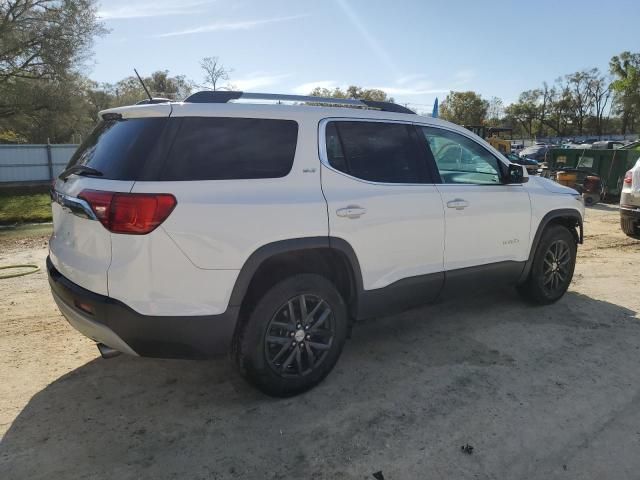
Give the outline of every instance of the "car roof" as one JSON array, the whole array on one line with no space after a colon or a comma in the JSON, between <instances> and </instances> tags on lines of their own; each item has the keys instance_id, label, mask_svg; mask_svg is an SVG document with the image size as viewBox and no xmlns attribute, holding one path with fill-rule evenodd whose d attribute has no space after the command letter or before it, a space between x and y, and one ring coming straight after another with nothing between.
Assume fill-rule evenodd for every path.
<instances>
[{"instance_id":1,"label":"car roof","mask_svg":"<svg viewBox=\"0 0 640 480\"><path fill-rule=\"evenodd\" d=\"M173 102L145 104L119 107L104 110L98 113L103 119L113 114L123 118L171 117L214 117L261 118L295 120L300 123L310 123L318 125L320 121L327 119L357 119L377 121L392 121L412 123L443 128L457 132L478 142L501 158L500 152L483 139L467 129L461 126L442 119L410 113L401 113L365 108L282 103L253 103L241 101L223 103L207 103Z\"/></svg>"},{"instance_id":2,"label":"car roof","mask_svg":"<svg viewBox=\"0 0 640 480\"><path fill-rule=\"evenodd\" d=\"M125 118L135 118L173 116L224 116L235 117L248 116L262 118L289 119L303 121L314 121L329 118L345 118L398 121L440 126L469 134L468 130L460 126L441 119L416 114L400 113L370 109L333 106L235 102L231 103L201 103L179 102L167 102L165 103L136 105L119 107L103 110L98 114L102 117L117 114Z\"/></svg>"}]
</instances>

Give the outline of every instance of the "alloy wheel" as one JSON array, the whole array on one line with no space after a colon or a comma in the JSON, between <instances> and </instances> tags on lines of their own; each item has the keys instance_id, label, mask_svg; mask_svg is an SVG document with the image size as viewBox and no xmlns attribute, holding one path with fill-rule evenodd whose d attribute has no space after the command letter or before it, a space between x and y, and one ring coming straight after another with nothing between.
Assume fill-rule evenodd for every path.
<instances>
[{"instance_id":1,"label":"alloy wheel","mask_svg":"<svg viewBox=\"0 0 640 480\"><path fill-rule=\"evenodd\" d=\"M571 258L571 251L568 244L563 240L556 240L550 245L545 254L543 265L543 285L544 289L551 293L561 290L565 285L569 277L569 270Z\"/></svg>"},{"instance_id":2,"label":"alloy wheel","mask_svg":"<svg viewBox=\"0 0 640 480\"><path fill-rule=\"evenodd\" d=\"M264 340L266 360L273 371L282 377L292 377L308 375L324 361L332 345L336 331L335 318L329 304L323 299L318 296L309 294L302 294L290 299L276 311L269 323Z\"/></svg>"}]
</instances>

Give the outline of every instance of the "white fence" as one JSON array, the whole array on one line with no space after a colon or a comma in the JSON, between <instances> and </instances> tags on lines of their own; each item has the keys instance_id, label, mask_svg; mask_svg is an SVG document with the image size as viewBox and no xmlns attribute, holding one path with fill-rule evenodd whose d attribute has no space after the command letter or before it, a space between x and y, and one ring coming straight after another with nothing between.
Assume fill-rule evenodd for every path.
<instances>
[{"instance_id":1,"label":"white fence","mask_svg":"<svg viewBox=\"0 0 640 480\"><path fill-rule=\"evenodd\" d=\"M40 145L0 145L0 184L5 183L21 182L25 183L50 181L62 172L78 146L73 144L59 145L51 145L44 144Z\"/></svg>"}]
</instances>

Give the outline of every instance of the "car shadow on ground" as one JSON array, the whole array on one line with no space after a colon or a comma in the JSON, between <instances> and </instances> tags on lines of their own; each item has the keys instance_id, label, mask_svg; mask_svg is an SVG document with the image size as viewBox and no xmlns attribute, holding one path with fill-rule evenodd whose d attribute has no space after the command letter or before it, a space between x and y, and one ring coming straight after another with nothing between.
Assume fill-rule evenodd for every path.
<instances>
[{"instance_id":1,"label":"car shadow on ground","mask_svg":"<svg viewBox=\"0 0 640 480\"><path fill-rule=\"evenodd\" d=\"M559 303L544 308L524 305L510 289L440 303L392 317L358 323L334 372L318 388L292 399L269 399L240 380L229 361L181 361L120 357L110 360L96 359L63 376L32 397L10 427L0 444L0 478L368 478L375 471L396 472L394 478L425 478L427 472L438 471L442 479L478 474L503 478L554 474L557 452L571 452L587 425L599 426L596 418L617 405L611 399L568 407L577 398L592 395L600 388L620 388L640 371L637 347L640 327L635 311L570 292ZM542 423L541 427L564 425L553 440L521 422ZM473 457L460 457L459 445L473 439L478 447ZM531 460L518 460L525 449L542 458L532 471ZM566 425L577 413L584 415L578 434ZM630 357L617 374L611 371L618 356ZM512 442L497 440L503 436L512 437ZM481 445L493 454L483 456Z\"/></svg>"}]
</instances>

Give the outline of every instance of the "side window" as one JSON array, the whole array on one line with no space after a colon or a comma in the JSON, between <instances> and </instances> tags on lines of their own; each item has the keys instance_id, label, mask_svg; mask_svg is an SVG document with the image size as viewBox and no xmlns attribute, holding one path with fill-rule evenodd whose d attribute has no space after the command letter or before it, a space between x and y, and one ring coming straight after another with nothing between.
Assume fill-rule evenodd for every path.
<instances>
[{"instance_id":1,"label":"side window","mask_svg":"<svg viewBox=\"0 0 640 480\"><path fill-rule=\"evenodd\" d=\"M427 179L425 163L418 153L415 143L411 135L411 126L403 124L393 123L354 121L332 121L326 125L326 144L328 160L332 167L353 176L364 180L385 183L426 183Z\"/></svg>"},{"instance_id":2,"label":"side window","mask_svg":"<svg viewBox=\"0 0 640 480\"><path fill-rule=\"evenodd\" d=\"M295 121L288 120L212 117L184 117L163 169L162 180L212 180L275 178L287 176L292 167L296 149L298 126Z\"/></svg>"},{"instance_id":3,"label":"side window","mask_svg":"<svg viewBox=\"0 0 640 480\"><path fill-rule=\"evenodd\" d=\"M501 183L502 172L499 160L479 144L465 136L442 129L430 127L420 127L432 153L443 183L470 184L497 184Z\"/></svg>"}]
</instances>

